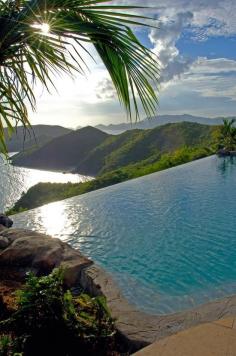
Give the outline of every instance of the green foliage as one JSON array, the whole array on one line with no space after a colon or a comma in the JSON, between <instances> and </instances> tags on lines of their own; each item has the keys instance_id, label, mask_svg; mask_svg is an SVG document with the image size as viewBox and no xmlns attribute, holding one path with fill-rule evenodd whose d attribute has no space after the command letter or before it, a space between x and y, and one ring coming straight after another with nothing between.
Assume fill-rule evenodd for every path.
<instances>
[{"instance_id":1,"label":"green foliage","mask_svg":"<svg viewBox=\"0 0 236 356\"><path fill-rule=\"evenodd\" d=\"M224 149L228 151L231 151L236 150L236 134L235 119L231 119L231 120L224 119L223 121L223 125L219 127L219 128L216 133L215 137L217 145L219 149Z\"/></svg>"},{"instance_id":2,"label":"green foliage","mask_svg":"<svg viewBox=\"0 0 236 356\"><path fill-rule=\"evenodd\" d=\"M21 353L17 352L17 349L19 349L19 345L17 340L13 338L10 334L5 334L7 335L2 334L1 336L0 334L0 356L23 356L23 353Z\"/></svg>"},{"instance_id":3,"label":"green foliage","mask_svg":"<svg viewBox=\"0 0 236 356\"><path fill-rule=\"evenodd\" d=\"M85 55L90 51L83 46L89 42L94 46L109 73L117 92L119 99L124 106L130 118L134 112L136 119L139 112L137 98L137 93L146 114L150 117L156 110L157 98L155 90L159 75L158 64L152 53L140 43L129 27L131 25L137 25L144 26L144 17L127 13L126 11L136 7L124 6L112 6L108 0L56 0L52 1L30 0L1 0L0 5L0 42L1 46L0 63L0 140L2 150L6 151L4 125L6 123L10 136L14 130L14 124L22 123L25 127L29 122L27 104L35 110L35 102L34 87L36 80L49 91L49 86L54 86L53 75L63 72L72 76L77 72L84 75L86 67ZM46 35L41 31L40 26L45 23L49 25L50 30Z\"/></svg>"},{"instance_id":4,"label":"green foliage","mask_svg":"<svg viewBox=\"0 0 236 356\"><path fill-rule=\"evenodd\" d=\"M112 344L115 333L114 324L107 308L105 298L101 297L92 298L84 293L74 298L70 291L65 289L63 285L63 271L56 269L49 276L37 277L31 273L28 276L25 287L18 294L18 307L16 312L7 320L0 323L0 329L2 333L11 333L15 339L14 344L18 352L22 352L24 356L41 355L60 355L64 356L76 355L79 349L81 354L92 355L101 355L106 355ZM3 350L11 349L12 345L12 340L6 337L2 339Z\"/></svg>"},{"instance_id":5,"label":"green foliage","mask_svg":"<svg viewBox=\"0 0 236 356\"><path fill-rule=\"evenodd\" d=\"M211 146L212 134L215 130L215 127L193 123L183 122L181 123L168 124L149 130L135 130L135 132L129 132L130 136L118 149L109 151L111 152L105 159L105 163L99 172L100 175L109 171L137 163L138 165L140 161L148 159L154 155L159 156L168 153L172 153L180 148L184 146Z\"/></svg>"},{"instance_id":6,"label":"green foliage","mask_svg":"<svg viewBox=\"0 0 236 356\"><path fill-rule=\"evenodd\" d=\"M83 194L129 180L130 179L136 178L159 171L166 169L214 154L215 152L214 148L201 146L193 147L184 146L174 152L162 154L155 154L147 159L135 164L129 165L114 171L109 172L97 177L96 179L83 183L76 184L70 183L62 184L64 183L39 183L28 190L15 205L12 209L6 213L9 215L16 213L25 209L31 209L52 202Z\"/></svg>"},{"instance_id":7,"label":"green foliage","mask_svg":"<svg viewBox=\"0 0 236 356\"><path fill-rule=\"evenodd\" d=\"M153 162L149 163L152 159L152 157L148 160L138 164L131 166L125 167L124 169L130 177L135 178L156 172L167 169L173 167L205 157L206 157L215 153L213 149L206 147L191 147L185 146L177 150L172 153L166 153L162 155L156 160L153 158Z\"/></svg>"}]
</instances>

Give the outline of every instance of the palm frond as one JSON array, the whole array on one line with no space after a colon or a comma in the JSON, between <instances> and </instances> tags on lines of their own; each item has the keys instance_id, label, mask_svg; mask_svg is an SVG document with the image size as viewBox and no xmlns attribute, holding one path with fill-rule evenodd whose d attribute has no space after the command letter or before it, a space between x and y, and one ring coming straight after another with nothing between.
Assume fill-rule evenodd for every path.
<instances>
[{"instance_id":1,"label":"palm frond","mask_svg":"<svg viewBox=\"0 0 236 356\"><path fill-rule=\"evenodd\" d=\"M36 103L33 86L37 80L49 90L49 83L53 84L53 75L61 71L71 75L75 70L83 75L86 65L84 55L88 51L83 43L92 43L96 49L107 69L117 91L119 99L124 106L130 119L139 117L138 97L148 117L155 113L158 102L155 87L158 83L159 75L159 69L157 61L153 54L140 43L130 28L131 25L139 26L146 17L127 13L127 10L138 8L133 6L117 6L107 5L108 0L13 0L11 1L0 1L0 141L3 151L6 152L4 126L8 127L10 135L15 127L20 123L26 126L30 125L27 109L28 104L35 110ZM50 32L44 35L40 30L40 25L45 23L50 26Z\"/></svg>"}]
</instances>

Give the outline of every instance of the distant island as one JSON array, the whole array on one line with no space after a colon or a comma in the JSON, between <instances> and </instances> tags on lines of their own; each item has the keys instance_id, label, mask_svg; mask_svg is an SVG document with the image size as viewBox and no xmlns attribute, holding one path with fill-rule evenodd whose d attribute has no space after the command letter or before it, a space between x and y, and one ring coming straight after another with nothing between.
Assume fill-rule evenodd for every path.
<instances>
[{"instance_id":1,"label":"distant island","mask_svg":"<svg viewBox=\"0 0 236 356\"><path fill-rule=\"evenodd\" d=\"M156 127L152 129L140 130L130 130L118 135L110 135L93 127L82 128L53 139L40 147L35 147L15 155L11 160L14 165L32 168L72 172L97 177L94 180L82 183L68 183L64 184L56 183L40 183L28 190L7 214L12 214L40 206L47 203L86 193L98 189L152 173L214 154L216 150L214 139L218 126L213 126L187 122L181 122Z\"/></svg>"},{"instance_id":2,"label":"distant island","mask_svg":"<svg viewBox=\"0 0 236 356\"><path fill-rule=\"evenodd\" d=\"M132 124L130 123L113 124L107 125L100 125L94 126L97 128L107 133L112 134L118 134L131 129L150 129L170 123L174 123L187 122L197 123L205 125L221 125L223 121L224 117L208 118L210 117L195 116L187 114L183 114L181 115L160 115L143 120Z\"/></svg>"}]
</instances>

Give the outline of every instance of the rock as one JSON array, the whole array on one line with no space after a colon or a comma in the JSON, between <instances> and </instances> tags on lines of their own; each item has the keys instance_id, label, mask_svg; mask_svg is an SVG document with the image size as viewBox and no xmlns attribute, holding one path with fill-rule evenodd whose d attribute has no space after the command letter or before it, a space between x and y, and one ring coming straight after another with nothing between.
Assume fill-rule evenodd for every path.
<instances>
[{"instance_id":1,"label":"rock","mask_svg":"<svg viewBox=\"0 0 236 356\"><path fill-rule=\"evenodd\" d=\"M30 231L25 229L7 229L5 228L1 235L8 238L10 242L12 242L20 238L29 236L34 237L38 237L46 236L34 231Z\"/></svg>"},{"instance_id":2,"label":"rock","mask_svg":"<svg viewBox=\"0 0 236 356\"><path fill-rule=\"evenodd\" d=\"M28 236L24 237L21 237L12 242L10 246L0 254L0 266L19 267L23 267L27 269L36 268L39 273L50 273L53 268L58 266L61 259L62 253L62 248L59 243L58 243L52 239L49 239L43 236L33 237L35 236Z\"/></svg>"},{"instance_id":3,"label":"rock","mask_svg":"<svg viewBox=\"0 0 236 356\"><path fill-rule=\"evenodd\" d=\"M80 259L75 259L70 261L62 262L61 267L63 268L64 272L64 284L65 284L67 288L71 288L78 282L80 283L81 274L85 267L87 267L90 265L92 265L92 262L86 262L86 265L82 260L82 258L78 258Z\"/></svg>"},{"instance_id":4,"label":"rock","mask_svg":"<svg viewBox=\"0 0 236 356\"><path fill-rule=\"evenodd\" d=\"M84 268L89 266L93 264L93 262L84 257L79 251L74 249L68 245L65 245L65 248L63 254L63 259L60 266L64 269L64 282L67 287L70 288L75 285L76 282L81 279L81 273Z\"/></svg>"},{"instance_id":5,"label":"rock","mask_svg":"<svg viewBox=\"0 0 236 356\"><path fill-rule=\"evenodd\" d=\"M10 244L10 242L8 238L3 236L0 236L0 250L7 248Z\"/></svg>"},{"instance_id":6,"label":"rock","mask_svg":"<svg viewBox=\"0 0 236 356\"><path fill-rule=\"evenodd\" d=\"M13 221L7 216L3 214L0 214L0 224L8 228L12 227L13 223Z\"/></svg>"},{"instance_id":7,"label":"rock","mask_svg":"<svg viewBox=\"0 0 236 356\"><path fill-rule=\"evenodd\" d=\"M30 270L34 272L38 275L47 275L55 268L61 266L65 269L65 277L66 283L69 287L78 279L82 269L91 264L91 261L65 243L58 239L53 238L49 236L26 230L11 229L3 232L3 238L5 238L9 241L10 245L0 253L0 270L17 271L19 279L24 278L25 274Z\"/></svg>"},{"instance_id":8,"label":"rock","mask_svg":"<svg viewBox=\"0 0 236 356\"><path fill-rule=\"evenodd\" d=\"M7 229L6 227L1 224L0 225L0 232L1 232Z\"/></svg>"}]
</instances>

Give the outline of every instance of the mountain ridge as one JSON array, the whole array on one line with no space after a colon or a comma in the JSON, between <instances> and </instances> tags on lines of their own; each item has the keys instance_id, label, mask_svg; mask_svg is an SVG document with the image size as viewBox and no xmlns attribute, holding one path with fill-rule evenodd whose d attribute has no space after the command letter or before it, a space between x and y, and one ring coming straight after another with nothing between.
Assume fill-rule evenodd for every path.
<instances>
[{"instance_id":1,"label":"mountain ridge","mask_svg":"<svg viewBox=\"0 0 236 356\"><path fill-rule=\"evenodd\" d=\"M35 125L30 128L25 128L22 126L17 127L15 131L9 139L9 137L7 129L4 130L6 139L6 144L9 152L16 152L28 149L34 147L38 147L43 145L53 139L64 135L72 131L67 128L57 125Z\"/></svg>"},{"instance_id":2,"label":"mountain ridge","mask_svg":"<svg viewBox=\"0 0 236 356\"><path fill-rule=\"evenodd\" d=\"M186 146L207 145L211 138L214 127L195 123L181 122L182 123L167 124L153 129L141 130L139 129L127 131L118 135L110 135L93 127L86 127L54 139L40 148L20 153L12 158L13 164L31 168L66 171L92 176L96 176L117 169L146 160L157 160L159 156L164 153L171 152L181 147Z\"/></svg>"},{"instance_id":3,"label":"mountain ridge","mask_svg":"<svg viewBox=\"0 0 236 356\"><path fill-rule=\"evenodd\" d=\"M145 119L133 124L129 123L125 123L105 125L101 124L94 126L97 128L105 132L112 134L118 134L124 131L134 129L149 129L169 123L188 122L193 122L201 124L210 125L214 126L222 124L223 117L218 117L212 118L199 116L195 116L188 114L181 114L179 115L161 115Z\"/></svg>"},{"instance_id":4,"label":"mountain ridge","mask_svg":"<svg viewBox=\"0 0 236 356\"><path fill-rule=\"evenodd\" d=\"M109 135L102 131L90 126L74 131L72 131L60 137L54 139L42 146L42 147L20 153L12 157L13 164L30 168L34 168L50 170L69 171L75 167L75 163L96 146L100 144Z\"/></svg>"}]
</instances>

